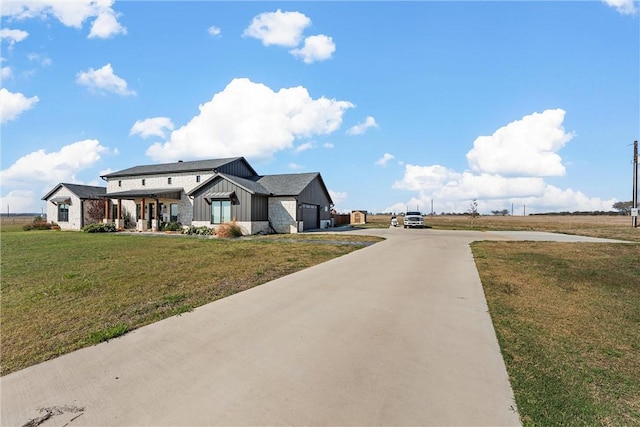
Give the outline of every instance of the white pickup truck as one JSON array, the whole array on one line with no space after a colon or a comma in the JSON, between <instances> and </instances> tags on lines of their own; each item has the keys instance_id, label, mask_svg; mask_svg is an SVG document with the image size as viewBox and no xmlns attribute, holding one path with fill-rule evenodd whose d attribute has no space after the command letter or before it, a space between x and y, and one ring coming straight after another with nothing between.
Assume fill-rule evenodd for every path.
<instances>
[{"instance_id":1,"label":"white pickup truck","mask_svg":"<svg viewBox=\"0 0 640 427\"><path fill-rule=\"evenodd\" d=\"M415 212L406 212L405 216L404 217L404 228L413 227L417 227L422 228L424 227L423 218L421 212L413 211Z\"/></svg>"}]
</instances>

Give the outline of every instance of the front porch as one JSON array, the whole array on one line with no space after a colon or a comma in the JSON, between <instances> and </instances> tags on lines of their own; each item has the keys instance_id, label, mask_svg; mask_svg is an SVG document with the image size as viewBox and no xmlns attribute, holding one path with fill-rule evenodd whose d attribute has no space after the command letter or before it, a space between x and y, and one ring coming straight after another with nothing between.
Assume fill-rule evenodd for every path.
<instances>
[{"instance_id":1,"label":"front porch","mask_svg":"<svg viewBox=\"0 0 640 427\"><path fill-rule=\"evenodd\" d=\"M123 200L132 201L135 205L135 230L139 232L151 231L154 232L160 231L161 223L179 222L181 200L184 193L183 188L175 188L171 189L163 189L131 190L119 192L115 192L107 194L105 200L105 217L103 222L108 223L113 223L118 230L124 230L126 226L123 216ZM116 203L112 202L116 199Z\"/></svg>"}]
</instances>

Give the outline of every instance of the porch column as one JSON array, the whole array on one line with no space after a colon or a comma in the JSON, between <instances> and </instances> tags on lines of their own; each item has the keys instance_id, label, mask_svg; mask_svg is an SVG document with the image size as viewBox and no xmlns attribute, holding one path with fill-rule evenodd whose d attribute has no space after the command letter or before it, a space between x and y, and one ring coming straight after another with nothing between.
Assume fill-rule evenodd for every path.
<instances>
[{"instance_id":1,"label":"porch column","mask_svg":"<svg viewBox=\"0 0 640 427\"><path fill-rule=\"evenodd\" d=\"M108 199L104 199L104 207L105 213L103 221L103 223L110 223L110 200Z\"/></svg>"},{"instance_id":2,"label":"porch column","mask_svg":"<svg viewBox=\"0 0 640 427\"><path fill-rule=\"evenodd\" d=\"M159 231L158 211L158 207L159 203L157 197L154 201L154 217L152 220L152 230L155 231Z\"/></svg>"},{"instance_id":3,"label":"porch column","mask_svg":"<svg viewBox=\"0 0 640 427\"><path fill-rule=\"evenodd\" d=\"M138 231L142 231L146 230L145 211L145 205L146 201L143 197L141 203L140 215L140 219L138 219L137 224L137 229Z\"/></svg>"}]
</instances>

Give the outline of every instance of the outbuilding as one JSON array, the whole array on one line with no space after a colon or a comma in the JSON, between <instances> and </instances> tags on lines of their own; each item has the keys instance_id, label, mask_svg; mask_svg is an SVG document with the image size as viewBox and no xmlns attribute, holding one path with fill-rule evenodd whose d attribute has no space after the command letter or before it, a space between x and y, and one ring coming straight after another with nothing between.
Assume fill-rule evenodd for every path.
<instances>
[{"instance_id":1,"label":"outbuilding","mask_svg":"<svg viewBox=\"0 0 640 427\"><path fill-rule=\"evenodd\" d=\"M106 188L102 187L65 183L59 183L41 199L47 201L47 222L54 222L63 230L79 230L86 225L90 223L99 221L99 218L92 218L95 214L92 210L94 204L102 206L106 192Z\"/></svg>"}]
</instances>

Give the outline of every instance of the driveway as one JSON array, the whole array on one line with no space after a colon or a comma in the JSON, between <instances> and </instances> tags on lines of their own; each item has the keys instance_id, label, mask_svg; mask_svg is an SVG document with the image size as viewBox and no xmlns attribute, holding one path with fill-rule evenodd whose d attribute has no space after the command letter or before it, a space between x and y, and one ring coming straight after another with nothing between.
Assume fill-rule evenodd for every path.
<instances>
[{"instance_id":1,"label":"driveway","mask_svg":"<svg viewBox=\"0 0 640 427\"><path fill-rule=\"evenodd\" d=\"M355 231L388 238L383 242L168 319L137 330L115 340L78 351L0 378L2 426L21 426L30 421L43 426L178 425L519 425L513 396L469 246L473 240L510 240L516 238L508 233L397 229Z\"/></svg>"}]
</instances>

